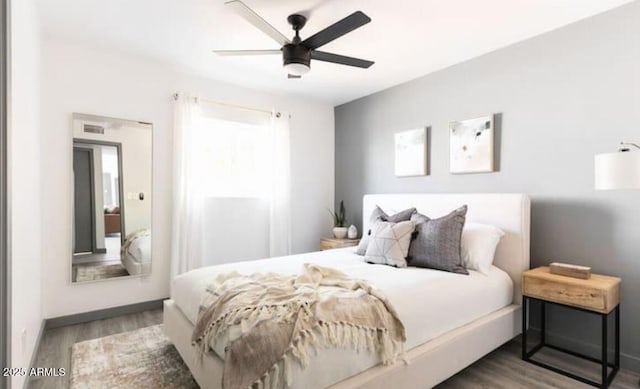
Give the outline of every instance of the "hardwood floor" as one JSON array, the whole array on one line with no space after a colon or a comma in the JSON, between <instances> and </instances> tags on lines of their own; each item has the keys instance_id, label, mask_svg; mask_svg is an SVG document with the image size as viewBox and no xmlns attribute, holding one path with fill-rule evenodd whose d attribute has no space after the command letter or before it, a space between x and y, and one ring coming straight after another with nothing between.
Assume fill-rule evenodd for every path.
<instances>
[{"instance_id":1,"label":"hardwood floor","mask_svg":"<svg viewBox=\"0 0 640 389\"><path fill-rule=\"evenodd\" d=\"M148 311L75 325L46 330L43 336L36 358L35 367L64 367L67 373L64 377L33 377L29 382L28 389L64 389L69 387L71 354L71 347L74 343L138 329L162 323L162 309Z\"/></svg>"},{"instance_id":2,"label":"hardwood floor","mask_svg":"<svg viewBox=\"0 0 640 389\"><path fill-rule=\"evenodd\" d=\"M520 343L516 339L506 344L438 386L437 389L497 388L511 389L526 388L551 388L568 389L592 387L525 362L520 359ZM68 372L65 377L51 377L33 378L27 388L65 389L69 386L70 363L70 348L75 343L162 323L162 310L158 309L124 316L54 329L46 330L36 357L35 367L64 367ZM597 380L600 372L598 365L562 355L552 350L539 352L540 359ZM640 375L626 370L620 370L611 387L617 389L637 389Z\"/></svg>"},{"instance_id":3,"label":"hardwood floor","mask_svg":"<svg viewBox=\"0 0 640 389\"><path fill-rule=\"evenodd\" d=\"M469 388L513 389L524 388L549 389L553 388L568 389L595 388L591 386L520 360L521 344L519 339L509 342L438 386L437 389L465 389ZM601 373L599 365L560 353L553 350L543 349L536 355L536 359L570 371L576 374L598 381ZM620 370L616 376L610 388L615 389L637 389L640 375L626 370Z\"/></svg>"}]
</instances>

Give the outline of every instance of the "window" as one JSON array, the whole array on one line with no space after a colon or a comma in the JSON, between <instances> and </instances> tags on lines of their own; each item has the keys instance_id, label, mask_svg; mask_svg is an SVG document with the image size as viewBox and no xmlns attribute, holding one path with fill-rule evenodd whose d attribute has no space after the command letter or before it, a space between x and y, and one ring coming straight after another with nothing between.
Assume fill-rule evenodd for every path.
<instances>
[{"instance_id":1,"label":"window","mask_svg":"<svg viewBox=\"0 0 640 389\"><path fill-rule=\"evenodd\" d=\"M272 143L270 126L243 123L200 116L196 123L197 132L195 147L199 148L201 159L202 177L206 177L202 183L202 188L206 196L213 197L242 198L268 198L271 190L271 179Z\"/></svg>"}]
</instances>

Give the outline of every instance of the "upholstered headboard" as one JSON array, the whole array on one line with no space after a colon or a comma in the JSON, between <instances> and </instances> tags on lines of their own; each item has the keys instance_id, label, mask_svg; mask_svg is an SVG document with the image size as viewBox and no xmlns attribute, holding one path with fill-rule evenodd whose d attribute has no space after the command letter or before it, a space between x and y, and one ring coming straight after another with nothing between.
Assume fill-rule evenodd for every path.
<instances>
[{"instance_id":1,"label":"upholstered headboard","mask_svg":"<svg viewBox=\"0 0 640 389\"><path fill-rule=\"evenodd\" d=\"M528 196L523 194L383 194L379 195L365 195L363 202L363 234L368 232L369 217L377 204L386 212L390 214L411 207L416 207L418 211L430 217L440 217L465 204L469 207L466 221L493 225L506 232L497 249L494 264L509 274L514 283L514 302L521 303L521 291L522 273L530 267L530 200Z\"/></svg>"}]
</instances>

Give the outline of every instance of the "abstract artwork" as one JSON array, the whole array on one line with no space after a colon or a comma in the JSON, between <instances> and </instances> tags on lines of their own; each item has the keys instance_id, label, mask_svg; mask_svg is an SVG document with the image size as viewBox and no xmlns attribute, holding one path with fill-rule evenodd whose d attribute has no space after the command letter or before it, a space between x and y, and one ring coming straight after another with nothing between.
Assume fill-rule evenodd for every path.
<instances>
[{"instance_id":1,"label":"abstract artwork","mask_svg":"<svg viewBox=\"0 0 640 389\"><path fill-rule=\"evenodd\" d=\"M494 140L493 117L492 115L467 120L450 122L450 172L455 174L466 173L475 173L490 172L494 171Z\"/></svg>"},{"instance_id":2,"label":"abstract artwork","mask_svg":"<svg viewBox=\"0 0 640 389\"><path fill-rule=\"evenodd\" d=\"M416 176L427 175L427 128L422 128L402 132L395 134L395 175L399 177Z\"/></svg>"}]
</instances>

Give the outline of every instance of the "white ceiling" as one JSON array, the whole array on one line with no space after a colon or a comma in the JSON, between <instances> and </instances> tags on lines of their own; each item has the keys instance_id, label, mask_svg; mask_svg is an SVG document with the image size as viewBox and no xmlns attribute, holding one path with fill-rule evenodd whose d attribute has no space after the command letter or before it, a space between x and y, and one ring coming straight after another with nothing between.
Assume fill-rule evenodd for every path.
<instances>
[{"instance_id":1,"label":"white ceiling","mask_svg":"<svg viewBox=\"0 0 640 389\"><path fill-rule=\"evenodd\" d=\"M219 57L212 53L212 49L278 49L277 44L224 6L223 0L38 0L45 37L122 51L178 65L201 75L259 89L289 93L310 97L337 105L401 83L624 4L632 0L370 0L366 1L344 0L243 0L246 4L287 36L294 35L286 21L286 16L292 13L303 13L310 18L301 34L303 39L357 10L361 10L372 18L372 22L324 46L321 50L373 60L377 63L367 70L313 61L311 72L300 80L289 80L281 67L281 57Z\"/></svg>"}]
</instances>

